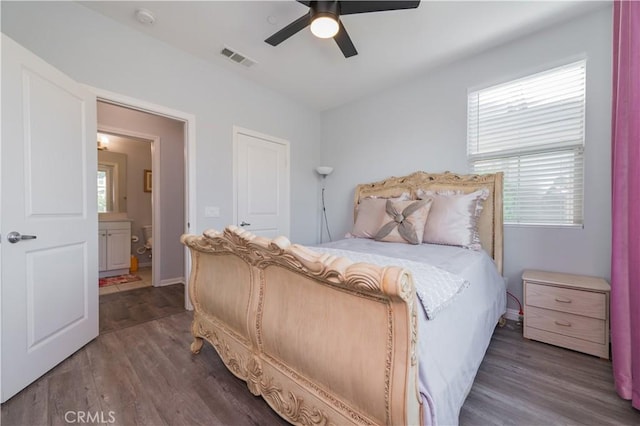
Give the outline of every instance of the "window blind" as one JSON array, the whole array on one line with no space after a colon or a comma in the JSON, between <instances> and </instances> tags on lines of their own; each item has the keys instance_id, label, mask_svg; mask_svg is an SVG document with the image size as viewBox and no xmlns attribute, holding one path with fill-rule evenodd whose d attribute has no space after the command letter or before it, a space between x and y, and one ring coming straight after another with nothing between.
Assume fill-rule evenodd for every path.
<instances>
[{"instance_id":1,"label":"window blind","mask_svg":"<svg viewBox=\"0 0 640 426\"><path fill-rule=\"evenodd\" d=\"M586 65L584 60L571 64L484 89L470 92L468 96L468 118L467 153L470 169L475 173L504 172L504 223L535 225L583 225L583 182L585 107L585 83Z\"/></svg>"}]
</instances>

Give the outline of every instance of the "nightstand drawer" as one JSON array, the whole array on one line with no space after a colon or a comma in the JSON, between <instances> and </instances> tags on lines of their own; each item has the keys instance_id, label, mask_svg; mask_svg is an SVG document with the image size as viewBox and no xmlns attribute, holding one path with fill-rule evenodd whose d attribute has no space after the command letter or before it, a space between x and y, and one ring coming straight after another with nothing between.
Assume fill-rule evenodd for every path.
<instances>
[{"instance_id":1,"label":"nightstand drawer","mask_svg":"<svg viewBox=\"0 0 640 426\"><path fill-rule=\"evenodd\" d=\"M603 320L576 315L545 309L527 306L525 313L525 328L534 328L601 344L605 344L606 340L606 322Z\"/></svg>"},{"instance_id":2,"label":"nightstand drawer","mask_svg":"<svg viewBox=\"0 0 640 426\"><path fill-rule=\"evenodd\" d=\"M532 306L564 312L571 313L603 320L606 319L606 294L600 293L563 288L527 282L525 288L525 302L527 306Z\"/></svg>"}]
</instances>

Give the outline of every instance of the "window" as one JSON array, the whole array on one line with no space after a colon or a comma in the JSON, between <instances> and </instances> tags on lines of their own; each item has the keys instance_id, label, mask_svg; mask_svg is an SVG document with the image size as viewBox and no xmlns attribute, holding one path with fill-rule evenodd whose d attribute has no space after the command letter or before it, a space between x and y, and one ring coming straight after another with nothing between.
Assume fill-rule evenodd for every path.
<instances>
[{"instance_id":1,"label":"window","mask_svg":"<svg viewBox=\"0 0 640 426\"><path fill-rule=\"evenodd\" d=\"M97 183L98 213L104 213L113 211L113 171L114 167L109 165L99 164L98 168Z\"/></svg>"},{"instance_id":2,"label":"window","mask_svg":"<svg viewBox=\"0 0 640 426\"><path fill-rule=\"evenodd\" d=\"M581 226L583 222L583 159L585 116L585 79L586 65L584 60L506 83L468 93L468 119L467 152L470 169L475 173L504 172L504 222L511 224Z\"/></svg>"}]
</instances>

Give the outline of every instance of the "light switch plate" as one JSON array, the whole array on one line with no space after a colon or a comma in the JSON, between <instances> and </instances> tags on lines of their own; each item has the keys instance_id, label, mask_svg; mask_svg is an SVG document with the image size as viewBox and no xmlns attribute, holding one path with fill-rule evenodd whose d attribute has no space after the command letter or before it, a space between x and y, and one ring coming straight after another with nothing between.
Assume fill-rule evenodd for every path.
<instances>
[{"instance_id":1,"label":"light switch plate","mask_svg":"<svg viewBox=\"0 0 640 426\"><path fill-rule=\"evenodd\" d=\"M220 208L218 207L210 206L206 206L205 209L205 217L220 217Z\"/></svg>"}]
</instances>

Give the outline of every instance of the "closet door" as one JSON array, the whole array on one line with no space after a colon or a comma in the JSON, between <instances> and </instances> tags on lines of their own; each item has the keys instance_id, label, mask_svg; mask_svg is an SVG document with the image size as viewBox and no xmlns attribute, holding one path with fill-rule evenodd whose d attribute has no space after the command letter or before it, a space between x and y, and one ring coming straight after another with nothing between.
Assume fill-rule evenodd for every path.
<instances>
[{"instance_id":1,"label":"closet door","mask_svg":"<svg viewBox=\"0 0 640 426\"><path fill-rule=\"evenodd\" d=\"M289 159L289 142L281 139L236 127L234 131L234 149L235 157L234 172L235 176L236 224L248 230L257 235L272 238L283 235L289 237L290 204Z\"/></svg>"}]
</instances>

